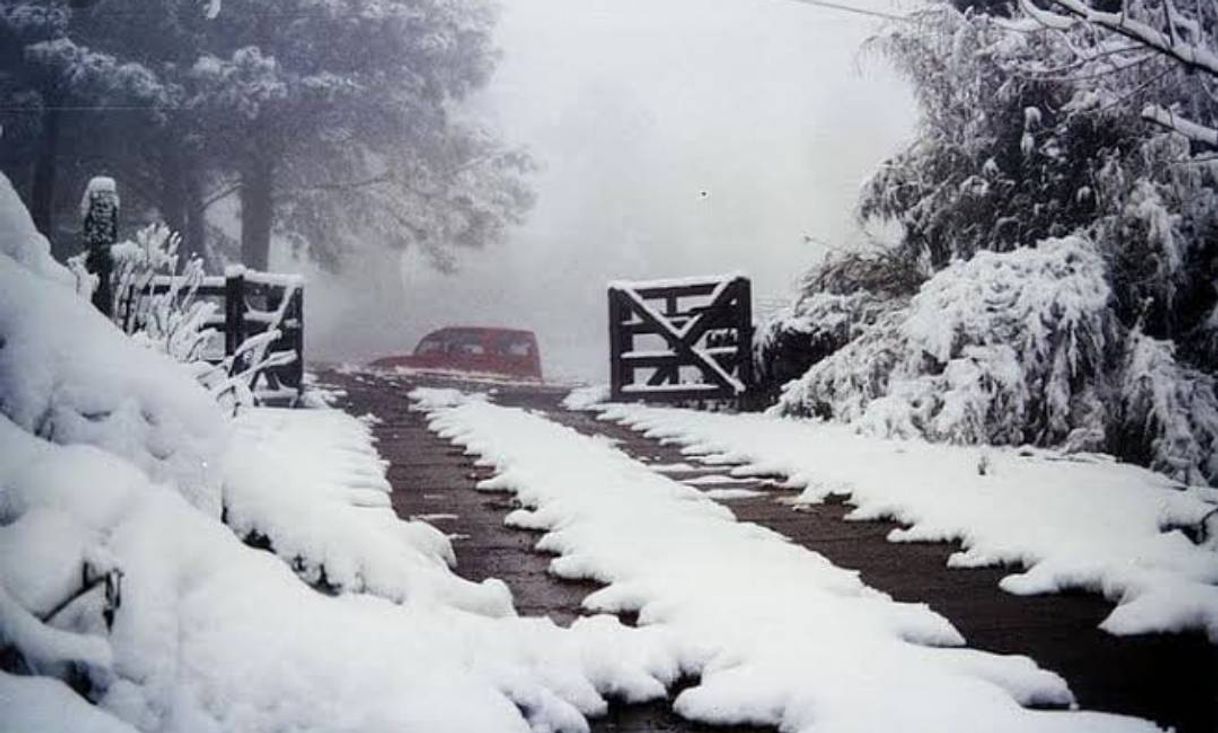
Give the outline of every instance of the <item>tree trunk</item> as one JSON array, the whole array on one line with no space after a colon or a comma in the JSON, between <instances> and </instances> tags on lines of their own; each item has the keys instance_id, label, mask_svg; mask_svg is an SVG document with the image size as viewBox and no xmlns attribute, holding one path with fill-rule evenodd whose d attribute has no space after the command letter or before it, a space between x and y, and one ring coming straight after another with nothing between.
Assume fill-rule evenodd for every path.
<instances>
[{"instance_id":1,"label":"tree trunk","mask_svg":"<svg viewBox=\"0 0 1218 733\"><path fill-rule=\"evenodd\" d=\"M30 214L37 229L50 239L53 233L52 228L54 197L58 163L57 158L60 134L62 112L60 108L62 97L58 93L45 97L47 106L42 116L39 147L35 163L30 205Z\"/></svg>"},{"instance_id":2,"label":"tree trunk","mask_svg":"<svg viewBox=\"0 0 1218 733\"><path fill-rule=\"evenodd\" d=\"M206 214L202 178L198 165L188 165L184 173L185 215L185 228L182 233L185 258L200 256L205 257L205 264L215 264L206 261Z\"/></svg>"},{"instance_id":3,"label":"tree trunk","mask_svg":"<svg viewBox=\"0 0 1218 733\"><path fill-rule=\"evenodd\" d=\"M173 140L168 139L162 142L159 168L160 188L160 198L158 205L161 215L169 229L180 234L184 231L186 220L186 201L183 183L184 166L179 147Z\"/></svg>"},{"instance_id":4,"label":"tree trunk","mask_svg":"<svg viewBox=\"0 0 1218 733\"><path fill-rule=\"evenodd\" d=\"M241 205L241 255L243 264L253 269L266 271L269 261L270 237L273 219L273 198L274 166L271 156L265 154L253 157L242 172Z\"/></svg>"}]
</instances>

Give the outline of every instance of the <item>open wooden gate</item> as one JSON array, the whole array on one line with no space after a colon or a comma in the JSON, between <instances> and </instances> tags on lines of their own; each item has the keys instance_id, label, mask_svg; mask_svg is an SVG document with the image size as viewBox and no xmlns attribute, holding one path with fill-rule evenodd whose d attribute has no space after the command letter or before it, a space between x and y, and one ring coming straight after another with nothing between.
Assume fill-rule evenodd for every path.
<instances>
[{"instance_id":1,"label":"open wooden gate","mask_svg":"<svg viewBox=\"0 0 1218 733\"><path fill-rule=\"evenodd\" d=\"M608 290L611 363L611 399L670 402L730 401L744 408L753 381L751 345L753 335L750 280L738 274L716 277L612 283Z\"/></svg>"}]
</instances>

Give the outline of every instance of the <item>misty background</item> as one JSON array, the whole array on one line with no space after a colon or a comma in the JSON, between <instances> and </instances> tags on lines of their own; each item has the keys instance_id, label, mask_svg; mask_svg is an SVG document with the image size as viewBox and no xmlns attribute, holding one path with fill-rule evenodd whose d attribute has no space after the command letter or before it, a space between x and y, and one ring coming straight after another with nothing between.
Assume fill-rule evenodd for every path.
<instances>
[{"instance_id":1,"label":"misty background","mask_svg":"<svg viewBox=\"0 0 1218 733\"><path fill-rule=\"evenodd\" d=\"M285 247L273 253L272 270L303 270L310 276L308 349L314 360L360 363L380 355L408 352L427 331L450 324L530 328L538 334L547 379L604 380L607 370L605 285L610 280L743 272L754 280L755 308L761 312L790 294L800 275L829 248L857 246L864 238L852 215L860 183L912 136L915 115L910 92L883 60L860 49L881 21L786 0L512 0L504 4L496 38L502 57L492 82L464 112L531 152L539 166L531 181L538 199L525 224L514 229L506 243L477 250L456 250L457 273L438 273L416 248L403 253L372 246L353 253L337 276L293 260ZM867 6L882 11L892 8L883 2Z\"/></svg>"}]
</instances>

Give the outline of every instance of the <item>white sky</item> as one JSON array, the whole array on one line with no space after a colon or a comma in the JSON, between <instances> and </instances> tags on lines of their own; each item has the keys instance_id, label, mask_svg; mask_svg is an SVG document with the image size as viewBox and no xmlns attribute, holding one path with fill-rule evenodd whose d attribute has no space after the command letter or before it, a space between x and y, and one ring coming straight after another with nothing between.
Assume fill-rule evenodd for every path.
<instances>
[{"instance_id":1,"label":"white sky","mask_svg":"<svg viewBox=\"0 0 1218 733\"><path fill-rule=\"evenodd\" d=\"M503 60L489 88L475 100L475 112L512 143L528 147L542 167L533 180L539 199L527 222L503 245L463 254L457 275L436 274L413 252L355 262L340 282L314 275L310 298L310 350L314 358L354 360L408 350L430 329L451 324L512 326L536 330L541 341L544 366L549 374L602 380L607 372L605 284L610 280L742 271L751 276L759 301L787 296L797 277L823 253L823 243L846 247L860 239L852 214L859 183L910 137L914 114L910 96L882 59L860 54L860 43L877 28L875 20L785 0L505 0L498 38ZM849 0L863 7L889 10L886 0Z\"/></svg>"}]
</instances>

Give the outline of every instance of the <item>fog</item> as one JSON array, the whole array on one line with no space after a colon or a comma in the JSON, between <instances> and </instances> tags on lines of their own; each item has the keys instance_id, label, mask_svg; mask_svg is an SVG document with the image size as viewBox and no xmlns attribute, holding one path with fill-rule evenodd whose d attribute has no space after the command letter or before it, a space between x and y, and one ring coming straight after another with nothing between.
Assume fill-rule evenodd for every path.
<instances>
[{"instance_id":1,"label":"fog","mask_svg":"<svg viewBox=\"0 0 1218 733\"><path fill-rule=\"evenodd\" d=\"M914 118L910 94L880 58L860 54L860 44L876 29L877 20L787 0L512 0L504 3L498 40L503 59L490 85L472 101L470 113L515 145L527 146L541 167L532 179L538 200L527 221L502 244L459 254L457 274L436 273L419 253L367 252L351 261L340 278L313 272L308 303L309 351L318 360L353 361L408 350L429 330L445 325L495 325L533 329L538 333L547 377L603 380L607 369L605 285L610 279L679 276L739 271L753 278L757 310L765 311L790 294L798 277L830 247L856 246L863 238L852 216L858 187L872 169L909 139ZM878 0L868 7L888 9Z\"/></svg>"}]
</instances>

